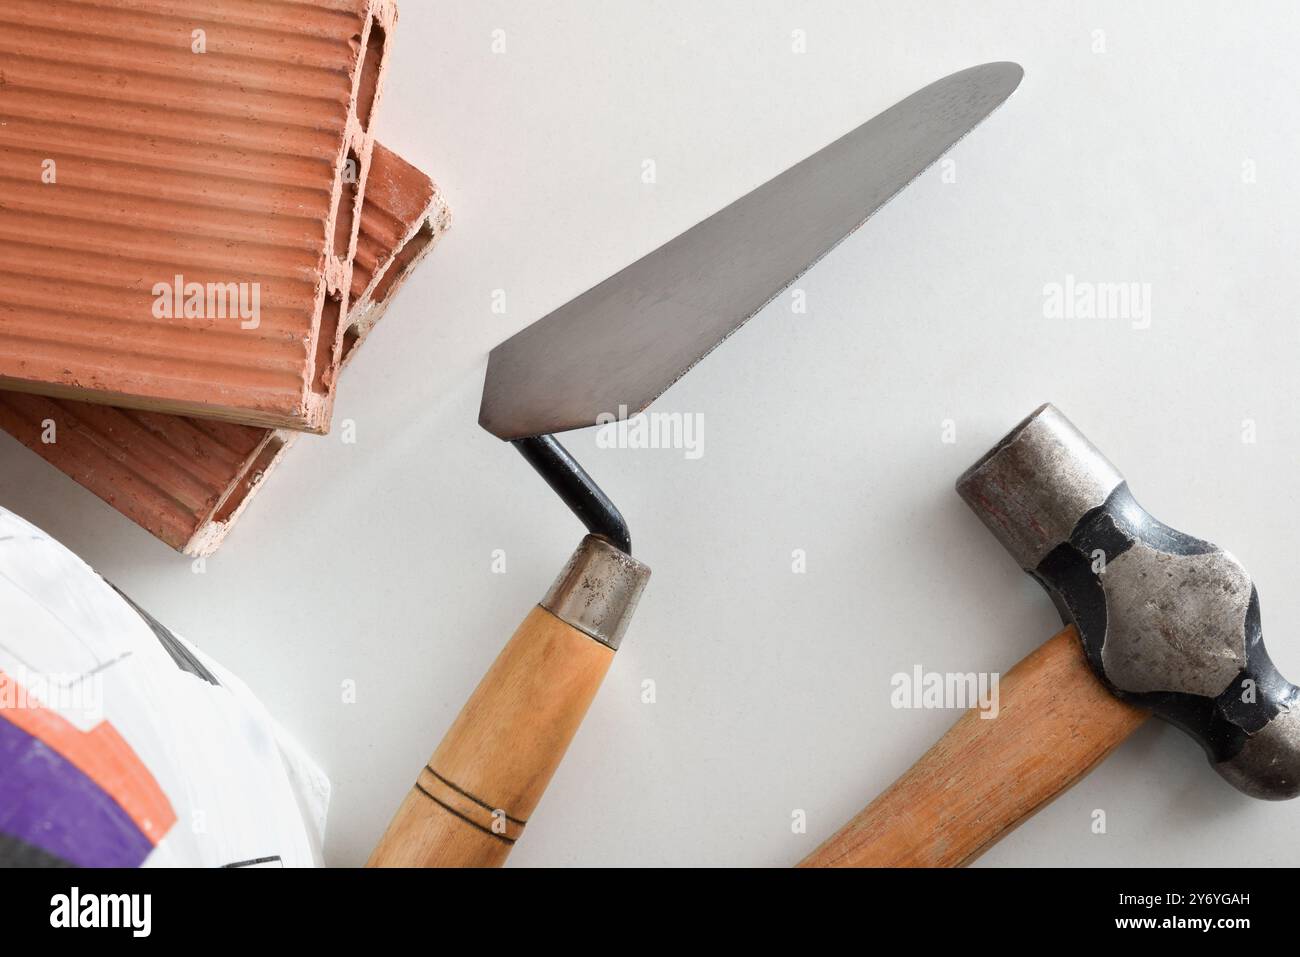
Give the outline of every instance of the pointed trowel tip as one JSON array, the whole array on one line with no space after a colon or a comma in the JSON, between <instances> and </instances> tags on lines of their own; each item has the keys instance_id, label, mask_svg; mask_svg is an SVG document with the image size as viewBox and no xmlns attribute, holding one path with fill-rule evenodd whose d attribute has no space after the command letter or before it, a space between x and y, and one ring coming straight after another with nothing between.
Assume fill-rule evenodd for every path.
<instances>
[{"instance_id":1,"label":"pointed trowel tip","mask_svg":"<svg viewBox=\"0 0 1300 957\"><path fill-rule=\"evenodd\" d=\"M1017 90L1024 76L1024 71L1020 64L1010 61L994 61L969 67L951 74L931 84L903 102L924 98L928 94L945 96L950 94L960 102L958 109L963 116L974 116L974 122L968 121L968 128L952 142L961 138L982 120L995 111Z\"/></svg>"},{"instance_id":2,"label":"pointed trowel tip","mask_svg":"<svg viewBox=\"0 0 1300 957\"><path fill-rule=\"evenodd\" d=\"M1001 81L999 85L1005 90L1004 96L1008 96L1017 89L1024 76L1024 68L1019 64L1012 61L995 61L972 68L972 71L978 71L987 72L996 76Z\"/></svg>"},{"instance_id":3,"label":"pointed trowel tip","mask_svg":"<svg viewBox=\"0 0 1300 957\"><path fill-rule=\"evenodd\" d=\"M934 86L957 84L975 89L996 99L1004 99L1017 89L1024 76L1024 68L1014 61L993 61L976 65L952 73L935 82Z\"/></svg>"}]
</instances>

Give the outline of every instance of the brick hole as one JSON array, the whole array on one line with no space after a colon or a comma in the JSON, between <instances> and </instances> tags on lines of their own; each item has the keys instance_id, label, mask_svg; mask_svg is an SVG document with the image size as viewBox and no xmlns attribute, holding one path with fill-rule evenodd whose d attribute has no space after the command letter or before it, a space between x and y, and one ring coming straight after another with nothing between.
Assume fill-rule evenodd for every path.
<instances>
[{"instance_id":1,"label":"brick hole","mask_svg":"<svg viewBox=\"0 0 1300 957\"><path fill-rule=\"evenodd\" d=\"M378 88L386 40L386 32L378 22L372 18L366 48L363 54L357 106L357 115L363 129L368 131Z\"/></svg>"},{"instance_id":2,"label":"brick hole","mask_svg":"<svg viewBox=\"0 0 1300 957\"><path fill-rule=\"evenodd\" d=\"M374 289L371 298L375 303L384 303L413 261L416 261L433 240L435 235L433 224L427 220L420 229L397 253L382 274Z\"/></svg>"},{"instance_id":3,"label":"brick hole","mask_svg":"<svg viewBox=\"0 0 1300 957\"><path fill-rule=\"evenodd\" d=\"M319 394L325 394L329 392L332 382L334 344L338 333L342 310L340 300L327 295L322 311L315 352L312 390Z\"/></svg>"},{"instance_id":4,"label":"brick hole","mask_svg":"<svg viewBox=\"0 0 1300 957\"><path fill-rule=\"evenodd\" d=\"M359 157L354 149L349 148L343 174L334 229L334 253L341 260L348 259L360 192L359 185L361 170Z\"/></svg>"},{"instance_id":5,"label":"brick hole","mask_svg":"<svg viewBox=\"0 0 1300 957\"><path fill-rule=\"evenodd\" d=\"M284 440L277 436L271 438L239 481L238 485L227 497L213 518L213 522L220 524L228 522L247 498L254 487L258 485L265 473L272 465L285 445Z\"/></svg>"}]
</instances>

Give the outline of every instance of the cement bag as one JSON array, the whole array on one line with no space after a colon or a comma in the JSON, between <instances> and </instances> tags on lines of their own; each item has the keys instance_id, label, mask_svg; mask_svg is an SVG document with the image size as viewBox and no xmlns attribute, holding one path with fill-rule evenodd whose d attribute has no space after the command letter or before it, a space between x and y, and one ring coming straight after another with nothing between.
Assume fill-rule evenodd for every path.
<instances>
[{"instance_id":1,"label":"cement bag","mask_svg":"<svg viewBox=\"0 0 1300 957\"><path fill-rule=\"evenodd\" d=\"M0 866L308 866L319 862L330 785L324 775L283 732L241 682L139 608L62 545L0 507Z\"/></svg>"}]
</instances>

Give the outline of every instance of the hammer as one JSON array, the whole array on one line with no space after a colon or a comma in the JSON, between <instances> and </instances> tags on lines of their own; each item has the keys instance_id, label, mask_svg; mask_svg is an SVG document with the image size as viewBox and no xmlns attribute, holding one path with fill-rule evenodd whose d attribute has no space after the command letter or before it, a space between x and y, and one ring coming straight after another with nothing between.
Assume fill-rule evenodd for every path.
<instances>
[{"instance_id":1,"label":"hammer","mask_svg":"<svg viewBox=\"0 0 1300 957\"><path fill-rule=\"evenodd\" d=\"M958 479L957 492L1024 569L1047 590L1067 627L1014 667L1001 681L998 717L986 721L970 710L902 777L802 862L800 866L960 866L968 863L1075 782L1154 714L1186 731L1201 744L1216 772L1249 796L1278 801L1300 795L1300 689L1285 680L1268 657L1262 638L1258 595L1247 572L1230 553L1160 523L1137 503L1120 473L1060 411L1046 403L1024 420Z\"/></svg>"}]
</instances>

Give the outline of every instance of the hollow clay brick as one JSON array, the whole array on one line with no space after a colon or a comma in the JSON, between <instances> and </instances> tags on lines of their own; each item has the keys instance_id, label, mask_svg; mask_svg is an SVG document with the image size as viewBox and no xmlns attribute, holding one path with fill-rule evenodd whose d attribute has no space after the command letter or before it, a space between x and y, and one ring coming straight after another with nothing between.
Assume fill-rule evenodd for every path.
<instances>
[{"instance_id":1,"label":"hollow clay brick","mask_svg":"<svg viewBox=\"0 0 1300 957\"><path fill-rule=\"evenodd\" d=\"M295 437L295 432L13 392L0 392L0 426L41 456L167 544L192 556L211 555ZM349 360L386 309L397 289L450 225L450 214L436 185L423 173L376 143L361 217L351 289L352 306L344 334L344 361Z\"/></svg>"},{"instance_id":2,"label":"hollow clay brick","mask_svg":"<svg viewBox=\"0 0 1300 957\"><path fill-rule=\"evenodd\" d=\"M319 433L327 430L343 343L342 323L373 139L368 123L381 89L396 0L3 0L0 4L0 386L32 393Z\"/></svg>"}]
</instances>

